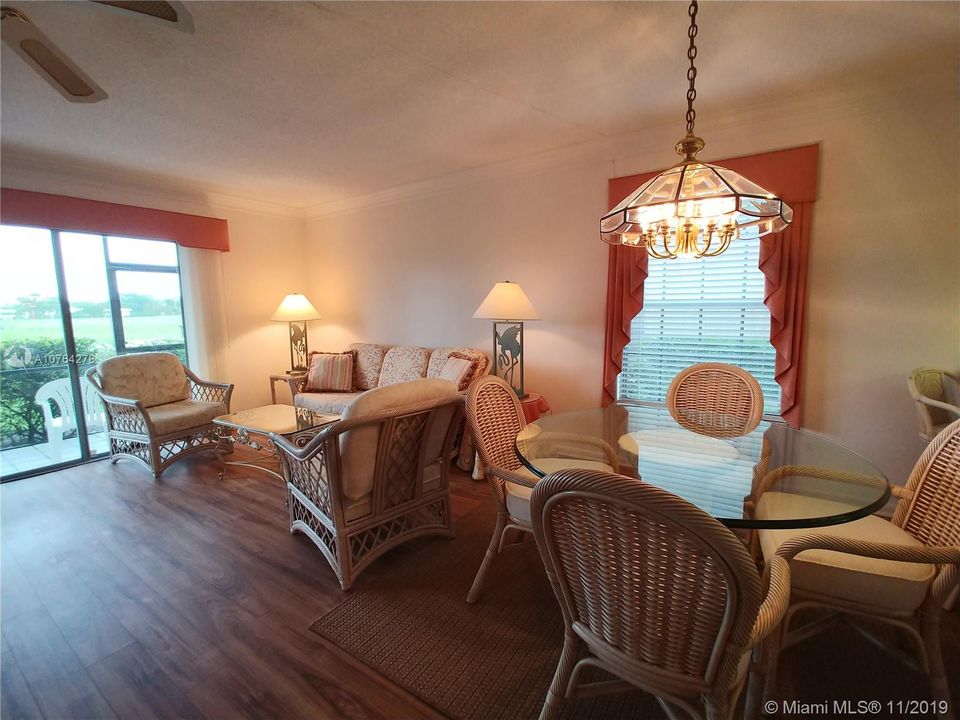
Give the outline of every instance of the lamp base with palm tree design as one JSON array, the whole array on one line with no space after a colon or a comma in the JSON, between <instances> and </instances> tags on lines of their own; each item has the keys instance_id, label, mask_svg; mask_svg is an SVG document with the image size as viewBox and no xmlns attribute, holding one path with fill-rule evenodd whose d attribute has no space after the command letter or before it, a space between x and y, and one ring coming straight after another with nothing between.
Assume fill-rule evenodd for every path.
<instances>
[{"instance_id":1,"label":"lamp base with palm tree design","mask_svg":"<svg viewBox=\"0 0 960 720\"><path fill-rule=\"evenodd\" d=\"M524 388L523 350L523 321L494 321L493 326L493 373L509 384L520 398L527 397Z\"/></svg>"}]
</instances>

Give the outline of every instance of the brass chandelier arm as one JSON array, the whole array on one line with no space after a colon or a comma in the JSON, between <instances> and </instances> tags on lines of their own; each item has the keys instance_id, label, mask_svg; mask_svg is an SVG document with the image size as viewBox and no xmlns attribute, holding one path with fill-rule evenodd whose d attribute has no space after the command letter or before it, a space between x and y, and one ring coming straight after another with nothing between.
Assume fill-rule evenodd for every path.
<instances>
[{"instance_id":1,"label":"brass chandelier arm","mask_svg":"<svg viewBox=\"0 0 960 720\"><path fill-rule=\"evenodd\" d=\"M736 235L736 228L732 226L718 227L712 224L703 229L697 228L693 222L687 220L674 231L667 223L663 223L654 230L650 230L642 235L641 240L650 255L658 259L675 259L683 254L697 258L712 257L722 254Z\"/></svg>"}]
</instances>

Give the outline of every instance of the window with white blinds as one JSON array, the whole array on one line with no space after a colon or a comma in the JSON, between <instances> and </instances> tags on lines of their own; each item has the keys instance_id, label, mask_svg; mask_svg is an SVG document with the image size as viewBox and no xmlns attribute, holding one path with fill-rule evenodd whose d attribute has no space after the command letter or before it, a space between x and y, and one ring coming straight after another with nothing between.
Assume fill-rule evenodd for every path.
<instances>
[{"instance_id":1,"label":"window with white blinds","mask_svg":"<svg viewBox=\"0 0 960 720\"><path fill-rule=\"evenodd\" d=\"M780 389L774 379L775 351L769 341L770 323L769 311L763 303L764 278L759 268L759 240L734 242L723 254L713 258L661 260L649 257L649 274L644 286L644 307L631 324L631 341L624 349L623 368L618 380L618 396L623 400L664 403L670 382L679 371L697 362L722 362L740 366L755 375L763 390L766 415L779 415Z\"/></svg>"}]
</instances>

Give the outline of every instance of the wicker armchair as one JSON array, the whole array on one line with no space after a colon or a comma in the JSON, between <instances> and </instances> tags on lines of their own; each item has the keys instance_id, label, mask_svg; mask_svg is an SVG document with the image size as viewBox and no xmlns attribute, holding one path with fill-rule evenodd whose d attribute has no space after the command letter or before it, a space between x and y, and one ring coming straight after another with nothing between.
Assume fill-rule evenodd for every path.
<instances>
[{"instance_id":1,"label":"wicker armchair","mask_svg":"<svg viewBox=\"0 0 960 720\"><path fill-rule=\"evenodd\" d=\"M672 417L682 426L694 432L713 437L733 437L746 435L756 428L761 419L763 411L763 395L760 385L750 373L736 366L718 363L698 363L678 373L669 386L666 401L667 407Z\"/></svg>"},{"instance_id":2,"label":"wicker armchair","mask_svg":"<svg viewBox=\"0 0 960 720\"><path fill-rule=\"evenodd\" d=\"M750 654L778 625L788 605L790 581L787 562L773 558L766 595L759 573L744 546L728 529L693 505L661 489L624 476L594 471L570 470L551 474L538 483L531 497L533 532L564 619L564 648L540 716L542 720L559 716L565 699L638 688L654 694L671 719L679 708L692 718L730 718L750 668ZM581 673L588 668L601 668L621 680L583 683Z\"/></svg>"},{"instance_id":3,"label":"wicker armchair","mask_svg":"<svg viewBox=\"0 0 960 720\"><path fill-rule=\"evenodd\" d=\"M908 389L916 405L920 423L919 435L921 439L928 443L951 422L960 418L960 380L957 376L940 369L928 368L921 368L913 371L908 378Z\"/></svg>"},{"instance_id":4,"label":"wicker armchair","mask_svg":"<svg viewBox=\"0 0 960 720\"><path fill-rule=\"evenodd\" d=\"M175 354L164 352L147 352L108 358L86 372L87 379L102 401L106 411L112 462L125 458L140 460L157 478L173 463L197 452L220 449L220 443L212 418L229 413L233 384L202 381L182 363Z\"/></svg>"},{"instance_id":5,"label":"wicker armchair","mask_svg":"<svg viewBox=\"0 0 960 720\"><path fill-rule=\"evenodd\" d=\"M503 550L507 530L531 533L529 498L538 477L520 463L516 453L517 436L527 425L520 403L514 390L503 380L492 374L476 379L468 388L466 402L467 420L491 489L497 512L496 524L489 546L467 597L468 604L477 600L485 577L495 557ZM527 442L534 446L527 455L544 458L538 464L541 470L551 471L573 467L611 471L620 465L615 450L598 438L565 433L540 433ZM596 461L557 457L572 444L589 445Z\"/></svg>"},{"instance_id":6,"label":"wicker armchair","mask_svg":"<svg viewBox=\"0 0 960 720\"><path fill-rule=\"evenodd\" d=\"M291 533L302 532L316 544L335 572L343 590L348 590L362 571L379 556L399 544L424 535L454 536L449 490L449 456L463 411L463 400L454 384L440 379L423 379L370 390L346 410L342 420L326 427L300 449L276 434L271 438L279 450L287 483Z\"/></svg>"},{"instance_id":7,"label":"wicker armchair","mask_svg":"<svg viewBox=\"0 0 960 720\"><path fill-rule=\"evenodd\" d=\"M765 559L783 558L790 561L793 575L792 602L782 626L782 649L827 627L840 618L853 622L863 615L906 631L919 653L918 668L929 675L934 697L949 708L939 717L952 718L947 680L940 648L940 621L943 607L960 583L960 419L941 432L920 457L905 487L894 487L894 494L901 498L891 521L873 516L842 525L800 533L778 530L760 530L759 537ZM791 631L791 622L799 611L811 608L825 611L825 616ZM869 630L857 627L863 633L870 636ZM775 662L770 674L771 681L775 672Z\"/></svg>"}]
</instances>

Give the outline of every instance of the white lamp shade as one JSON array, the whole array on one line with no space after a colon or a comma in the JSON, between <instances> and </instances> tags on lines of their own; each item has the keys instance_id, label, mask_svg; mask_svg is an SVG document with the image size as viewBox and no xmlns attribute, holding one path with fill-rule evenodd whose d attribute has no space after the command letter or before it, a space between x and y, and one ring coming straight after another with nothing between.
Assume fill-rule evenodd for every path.
<instances>
[{"instance_id":1,"label":"white lamp shade","mask_svg":"<svg viewBox=\"0 0 960 720\"><path fill-rule=\"evenodd\" d=\"M298 293L286 295L270 319L274 321L293 322L319 319L322 317L305 295Z\"/></svg>"},{"instance_id":2,"label":"white lamp shade","mask_svg":"<svg viewBox=\"0 0 960 720\"><path fill-rule=\"evenodd\" d=\"M540 316L520 286L515 283L505 281L496 283L473 315L474 318L483 319L508 320L539 320Z\"/></svg>"}]
</instances>

